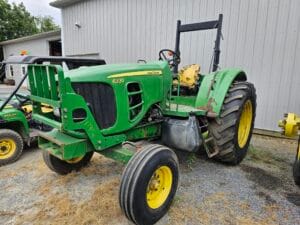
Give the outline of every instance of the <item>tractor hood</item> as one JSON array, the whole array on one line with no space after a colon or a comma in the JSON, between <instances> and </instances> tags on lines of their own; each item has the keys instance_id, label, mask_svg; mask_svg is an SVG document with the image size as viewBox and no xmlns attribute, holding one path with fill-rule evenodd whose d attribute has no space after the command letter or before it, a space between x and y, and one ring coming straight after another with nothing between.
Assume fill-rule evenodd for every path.
<instances>
[{"instance_id":1,"label":"tractor hood","mask_svg":"<svg viewBox=\"0 0 300 225\"><path fill-rule=\"evenodd\" d=\"M149 75L158 71L162 72L162 70L168 69L168 63L165 61L156 61L152 62L145 63L125 64L113 64L97 66L87 67L82 67L65 73L65 77L69 77L72 82L92 82L102 80L110 76L114 75L118 78L118 74L124 74L128 73L127 76L130 76L130 74L138 75L138 73L140 70L143 74L140 75ZM144 73L148 71L150 73Z\"/></svg>"}]
</instances>

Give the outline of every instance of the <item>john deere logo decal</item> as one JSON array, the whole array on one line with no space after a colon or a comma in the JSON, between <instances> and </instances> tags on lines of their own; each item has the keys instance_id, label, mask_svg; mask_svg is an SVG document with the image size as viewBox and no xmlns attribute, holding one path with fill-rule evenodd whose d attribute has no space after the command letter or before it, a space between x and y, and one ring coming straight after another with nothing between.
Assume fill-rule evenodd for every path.
<instances>
[{"instance_id":1,"label":"john deere logo decal","mask_svg":"<svg viewBox=\"0 0 300 225\"><path fill-rule=\"evenodd\" d=\"M18 115L15 113L10 113L8 114L4 114L3 117L8 118L16 117Z\"/></svg>"}]
</instances>

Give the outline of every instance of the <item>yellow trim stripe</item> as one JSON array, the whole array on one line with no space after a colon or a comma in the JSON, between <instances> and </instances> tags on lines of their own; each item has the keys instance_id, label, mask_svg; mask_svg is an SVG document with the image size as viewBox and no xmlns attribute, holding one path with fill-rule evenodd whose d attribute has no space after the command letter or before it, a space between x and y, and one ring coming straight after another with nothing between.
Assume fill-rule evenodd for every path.
<instances>
[{"instance_id":1,"label":"yellow trim stripe","mask_svg":"<svg viewBox=\"0 0 300 225\"><path fill-rule=\"evenodd\" d=\"M162 71L160 70L148 70L144 71L139 71L131 72L116 74L108 76L108 78L118 78L123 77L136 76L153 75L161 75L162 73Z\"/></svg>"}]
</instances>

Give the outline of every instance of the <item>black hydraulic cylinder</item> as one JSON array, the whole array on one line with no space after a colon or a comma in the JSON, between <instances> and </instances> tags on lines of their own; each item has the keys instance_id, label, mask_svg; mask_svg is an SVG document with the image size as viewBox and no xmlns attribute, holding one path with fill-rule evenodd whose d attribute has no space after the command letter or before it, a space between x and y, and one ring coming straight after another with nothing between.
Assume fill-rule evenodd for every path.
<instances>
[{"instance_id":1,"label":"black hydraulic cylinder","mask_svg":"<svg viewBox=\"0 0 300 225\"><path fill-rule=\"evenodd\" d=\"M177 22L176 36L175 47L175 52L179 57L180 55L180 51L179 47L180 43L180 32L181 22L179 19ZM178 73L178 65L176 64L174 68L174 73Z\"/></svg>"}]
</instances>

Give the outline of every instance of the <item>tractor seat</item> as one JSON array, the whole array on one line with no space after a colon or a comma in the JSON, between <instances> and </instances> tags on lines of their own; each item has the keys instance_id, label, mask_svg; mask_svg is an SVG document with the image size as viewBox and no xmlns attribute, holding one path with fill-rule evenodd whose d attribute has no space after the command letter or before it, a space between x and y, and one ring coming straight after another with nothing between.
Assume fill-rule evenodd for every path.
<instances>
[{"instance_id":1,"label":"tractor seat","mask_svg":"<svg viewBox=\"0 0 300 225\"><path fill-rule=\"evenodd\" d=\"M14 108L20 110L21 109L21 105L19 101L15 100L13 100L9 101L9 102L6 106L5 108Z\"/></svg>"},{"instance_id":2,"label":"tractor seat","mask_svg":"<svg viewBox=\"0 0 300 225\"><path fill-rule=\"evenodd\" d=\"M178 73L178 79L173 81L173 85L178 85L178 80L179 78L180 85L188 88L194 88L199 78L200 66L197 64L193 64L183 67Z\"/></svg>"}]
</instances>

